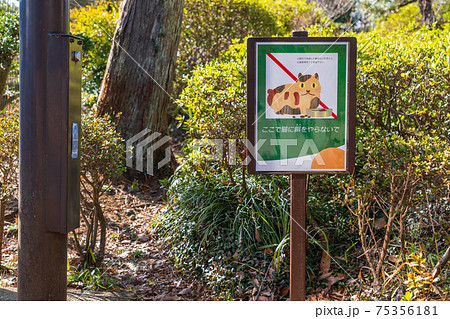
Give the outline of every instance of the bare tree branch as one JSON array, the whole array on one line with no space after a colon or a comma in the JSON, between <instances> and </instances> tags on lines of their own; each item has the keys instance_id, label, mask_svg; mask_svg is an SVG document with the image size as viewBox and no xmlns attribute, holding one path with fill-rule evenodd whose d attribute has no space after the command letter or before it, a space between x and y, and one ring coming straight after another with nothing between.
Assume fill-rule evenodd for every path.
<instances>
[{"instance_id":1,"label":"bare tree branch","mask_svg":"<svg viewBox=\"0 0 450 319\"><path fill-rule=\"evenodd\" d=\"M449 246L444 254L437 264L433 270L432 275L432 277L433 279L437 277L440 273L443 268L450 259L450 246Z\"/></svg>"}]
</instances>

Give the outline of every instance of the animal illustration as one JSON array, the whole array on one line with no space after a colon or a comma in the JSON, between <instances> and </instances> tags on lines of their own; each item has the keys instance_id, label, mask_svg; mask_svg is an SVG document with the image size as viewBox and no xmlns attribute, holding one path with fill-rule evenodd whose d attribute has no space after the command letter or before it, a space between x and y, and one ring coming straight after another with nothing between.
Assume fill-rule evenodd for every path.
<instances>
[{"instance_id":1,"label":"animal illustration","mask_svg":"<svg viewBox=\"0 0 450 319\"><path fill-rule=\"evenodd\" d=\"M283 115L306 115L306 109L315 109L319 106L321 87L319 80L319 76L316 72L314 75L303 75L299 72L298 79L295 83L282 85L268 91L267 101L270 107L274 110L276 114Z\"/></svg>"}]
</instances>

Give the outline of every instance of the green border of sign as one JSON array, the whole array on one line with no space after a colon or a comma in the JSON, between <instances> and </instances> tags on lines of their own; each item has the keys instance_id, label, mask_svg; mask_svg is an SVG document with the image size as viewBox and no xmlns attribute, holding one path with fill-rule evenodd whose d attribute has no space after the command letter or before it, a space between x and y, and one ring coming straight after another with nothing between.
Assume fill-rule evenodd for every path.
<instances>
[{"instance_id":1,"label":"green border of sign","mask_svg":"<svg viewBox=\"0 0 450 319\"><path fill-rule=\"evenodd\" d=\"M310 38L249 38L247 44L248 51L247 92L247 135L248 143L247 147L250 160L247 169L250 174L296 174L339 173L352 172L354 168L356 84L356 38ZM323 53L337 53L337 109L335 118L284 118L270 119L265 117L266 105L266 72L267 54L274 53ZM287 164L288 159L293 160L297 159L300 155L308 157L327 148L338 148L344 148L345 154L345 167L334 169L329 167L324 169L306 169L297 165ZM278 166L284 159L286 166ZM268 168L259 163L265 164L270 163Z\"/></svg>"}]
</instances>

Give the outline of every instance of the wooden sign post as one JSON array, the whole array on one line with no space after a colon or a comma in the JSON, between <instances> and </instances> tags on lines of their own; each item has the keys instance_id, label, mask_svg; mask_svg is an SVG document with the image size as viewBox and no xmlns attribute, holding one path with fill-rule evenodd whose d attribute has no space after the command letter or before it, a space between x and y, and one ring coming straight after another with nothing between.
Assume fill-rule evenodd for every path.
<instances>
[{"instance_id":1,"label":"wooden sign post","mask_svg":"<svg viewBox=\"0 0 450 319\"><path fill-rule=\"evenodd\" d=\"M293 37L249 38L247 44L247 148L250 159L247 169L250 174L291 174L290 243L290 300L305 300L306 290L306 217L307 189L306 178L308 174L325 174L348 173L353 171L355 154L356 54L356 39L347 37L325 37L309 38L306 31L293 31Z\"/></svg>"}]
</instances>

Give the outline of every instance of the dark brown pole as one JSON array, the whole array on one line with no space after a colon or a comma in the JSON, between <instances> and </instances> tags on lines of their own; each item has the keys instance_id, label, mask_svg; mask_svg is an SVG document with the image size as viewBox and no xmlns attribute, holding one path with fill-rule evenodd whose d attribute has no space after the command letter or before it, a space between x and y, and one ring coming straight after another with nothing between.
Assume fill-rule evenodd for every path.
<instances>
[{"instance_id":1,"label":"dark brown pole","mask_svg":"<svg viewBox=\"0 0 450 319\"><path fill-rule=\"evenodd\" d=\"M292 174L291 177L291 202L290 213L291 217L290 222L290 301L304 301L306 296L306 231L306 203L307 199L306 186L306 175Z\"/></svg>"},{"instance_id":2,"label":"dark brown pole","mask_svg":"<svg viewBox=\"0 0 450 319\"><path fill-rule=\"evenodd\" d=\"M46 225L45 203L46 157L46 101L47 40L47 34L52 33L69 33L69 8L67 0L20 0L20 166L19 189L19 244L18 267L18 300L66 300L67 284L66 268L67 262L67 235L47 232Z\"/></svg>"},{"instance_id":3,"label":"dark brown pole","mask_svg":"<svg viewBox=\"0 0 450 319\"><path fill-rule=\"evenodd\" d=\"M291 174L291 178L290 187L291 191L290 222L290 301L304 301L306 298L306 208L307 200L306 175L302 174ZM292 37L308 37L308 31L292 31Z\"/></svg>"}]
</instances>

